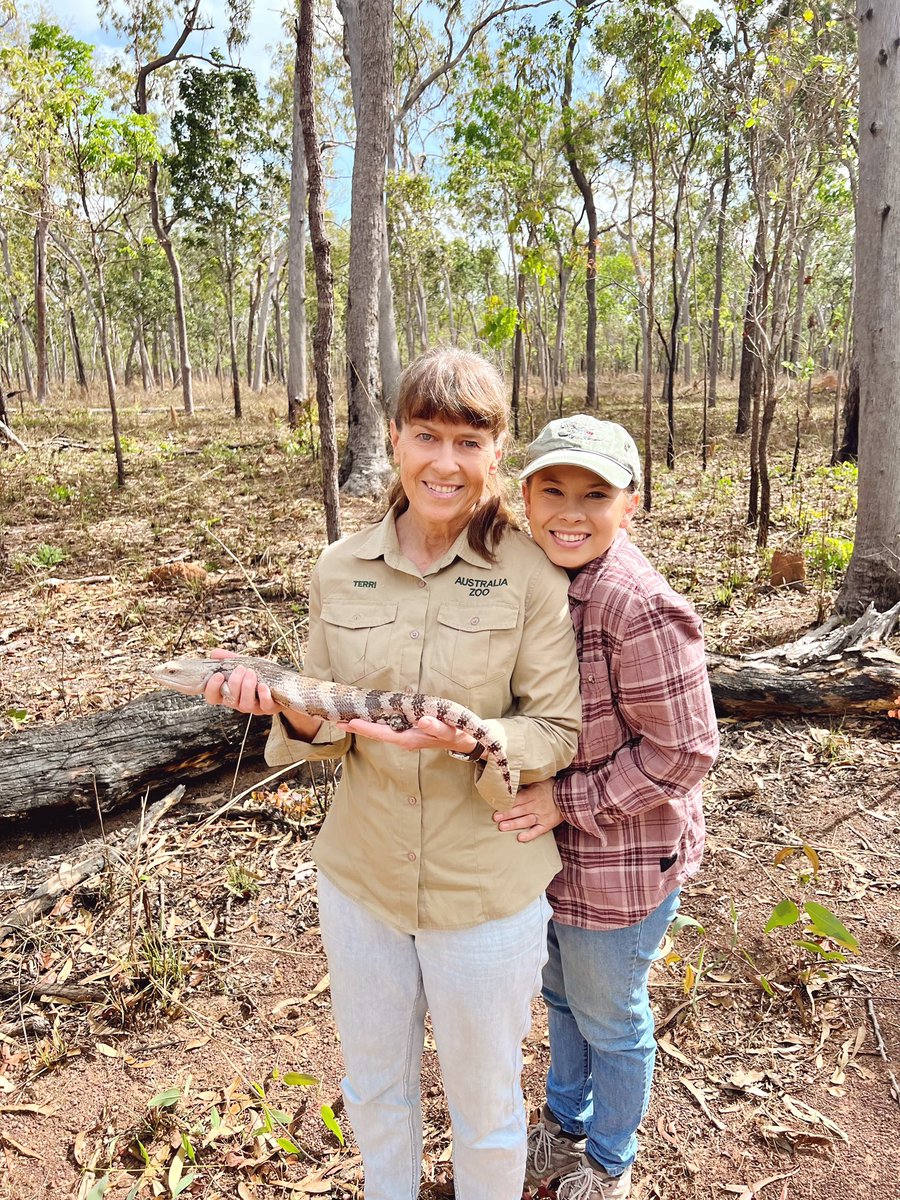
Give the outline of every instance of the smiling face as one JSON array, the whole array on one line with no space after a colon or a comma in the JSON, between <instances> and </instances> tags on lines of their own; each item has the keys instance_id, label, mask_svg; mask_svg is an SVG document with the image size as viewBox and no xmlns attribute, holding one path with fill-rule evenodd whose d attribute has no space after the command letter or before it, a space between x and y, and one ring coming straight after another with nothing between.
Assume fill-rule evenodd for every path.
<instances>
[{"instance_id":1,"label":"smiling face","mask_svg":"<svg viewBox=\"0 0 900 1200\"><path fill-rule=\"evenodd\" d=\"M489 430L464 423L448 423L432 419L412 419L399 428L392 420L390 434L401 483L409 502L408 515L427 535L439 533L455 539L468 522L483 499L489 479L496 472L502 449Z\"/></svg>"},{"instance_id":2,"label":"smiling face","mask_svg":"<svg viewBox=\"0 0 900 1200\"><path fill-rule=\"evenodd\" d=\"M565 465L546 468L536 472L523 482L523 497L533 539L554 563L574 573L592 560L605 554L612 544L620 528L627 528L640 502L639 494L613 486L585 468Z\"/></svg>"}]
</instances>

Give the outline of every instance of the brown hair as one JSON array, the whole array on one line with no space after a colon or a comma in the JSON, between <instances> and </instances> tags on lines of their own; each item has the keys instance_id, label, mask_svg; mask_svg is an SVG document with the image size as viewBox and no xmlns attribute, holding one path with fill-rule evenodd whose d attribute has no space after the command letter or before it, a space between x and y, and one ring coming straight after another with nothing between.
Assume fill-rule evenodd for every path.
<instances>
[{"instance_id":1,"label":"brown hair","mask_svg":"<svg viewBox=\"0 0 900 1200\"><path fill-rule=\"evenodd\" d=\"M492 364L479 355L451 347L437 347L423 354L409 364L401 376L393 419L398 430L411 420L434 420L452 424L465 424L487 431L497 444L502 444L508 432L509 409L502 377ZM519 527L506 498L505 478L498 470L487 477L484 500L476 509L469 523L467 536L470 548L493 562L495 558L494 550L507 528ZM388 509L398 516L408 508L409 501L398 477L388 492Z\"/></svg>"}]
</instances>

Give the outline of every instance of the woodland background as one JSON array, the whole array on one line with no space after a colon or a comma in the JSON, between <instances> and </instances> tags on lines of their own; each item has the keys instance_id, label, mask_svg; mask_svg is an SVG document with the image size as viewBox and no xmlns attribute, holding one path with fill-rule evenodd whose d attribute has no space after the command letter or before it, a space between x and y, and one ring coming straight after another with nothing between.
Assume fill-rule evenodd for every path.
<instances>
[{"instance_id":1,"label":"woodland background","mask_svg":"<svg viewBox=\"0 0 900 1200\"><path fill-rule=\"evenodd\" d=\"M216 644L302 662L309 571L325 541L376 518L389 468L384 427L400 368L424 348L447 342L491 356L509 379L515 424L508 466L546 418L587 408L628 425L643 448L646 484L635 540L704 617L710 650L742 668L743 655L793 644L810 627L900 602L900 160L900 73L893 4L771 3L389 3L379 0L286 4L263 70L248 68L253 5L100 0L97 45L73 34L63 12L0 3L0 691L0 1196L361 1196L359 1156L341 1140L340 1050L330 1019L308 848L330 796L328 777L264 778L251 726L246 753L201 785L190 780L225 761L201 751L175 773L190 789L157 810L159 785L113 813L102 768L55 772L64 803L29 821L8 813L81 722L119 712L134 741L113 760L120 774L155 730L139 728L132 703L154 700L142 666ZM707 786L708 856L653 980L661 1062L634 1190L637 1199L895 1197L900 1151L897 1135L899 748L885 693L867 709L784 715L762 687L763 714L722 719L723 755ZM452 1196L450 1131L431 1045L426 1048L426 1197ZM866 654L892 680L899 648L888 619L855 650L823 656L820 693ZM539 1004L526 1052L526 1096L536 1111L546 1068L545 1021Z\"/></svg>"}]
</instances>

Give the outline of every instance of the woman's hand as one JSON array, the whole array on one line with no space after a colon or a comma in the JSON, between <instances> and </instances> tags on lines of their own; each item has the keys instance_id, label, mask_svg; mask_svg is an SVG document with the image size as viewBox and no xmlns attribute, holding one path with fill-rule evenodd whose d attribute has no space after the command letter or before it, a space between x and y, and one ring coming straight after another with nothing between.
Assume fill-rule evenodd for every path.
<instances>
[{"instance_id":1,"label":"woman's hand","mask_svg":"<svg viewBox=\"0 0 900 1200\"><path fill-rule=\"evenodd\" d=\"M434 717L424 716L415 725L405 731L397 731L388 725L359 719L337 723L337 727L347 732L394 744L411 751L431 749L468 753L475 748L476 740L472 735L448 725Z\"/></svg>"},{"instance_id":2,"label":"woman's hand","mask_svg":"<svg viewBox=\"0 0 900 1200\"><path fill-rule=\"evenodd\" d=\"M254 671L238 666L231 673L227 681L223 674L216 673L210 677L204 690L204 697L210 705L222 705L249 715L264 715L271 716L285 710L272 697L269 687L259 679ZM217 648L210 651L209 658L224 659L238 657L234 652Z\"/></svg>"},{"instance_id":3,"label":"woman's hand","mask_svg":"<svg viewBox=\"0 0 900 1200\"><path fill-rule=\"evenodd\" d=\"M516 797L516 804L506 812L492 814L501 831L521 830L516 837L519 842L529 842L549 832L565 819L555 802L553 792L553 779L520 788Z\"/></svg>"}]
</instances>

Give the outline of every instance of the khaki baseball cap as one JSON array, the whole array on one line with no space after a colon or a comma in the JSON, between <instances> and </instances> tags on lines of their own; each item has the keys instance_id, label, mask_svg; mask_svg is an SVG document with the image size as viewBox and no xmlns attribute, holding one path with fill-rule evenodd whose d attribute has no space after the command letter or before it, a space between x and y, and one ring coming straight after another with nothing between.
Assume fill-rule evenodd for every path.
<instances>
[{"instance_id":1,"label":"khaki baseball cap","mask_svg":"<svg viewBox=\"0 0 900 1200\"><path fill-rule=\"evenodd\" d=\"M540 470L554 466L567 465L581 467L592 472L615 487L624 488L633 482L639 486L641 482L641 464L638 449L630 434L619 424L582 414L554 420L548 423L526 450L524 467L520 474L521 481Z\"/></svg>"}]
</instances>

